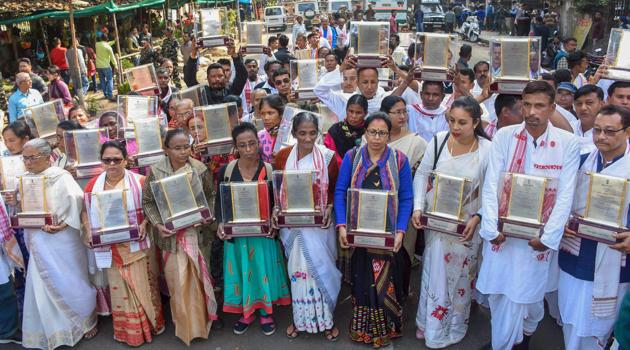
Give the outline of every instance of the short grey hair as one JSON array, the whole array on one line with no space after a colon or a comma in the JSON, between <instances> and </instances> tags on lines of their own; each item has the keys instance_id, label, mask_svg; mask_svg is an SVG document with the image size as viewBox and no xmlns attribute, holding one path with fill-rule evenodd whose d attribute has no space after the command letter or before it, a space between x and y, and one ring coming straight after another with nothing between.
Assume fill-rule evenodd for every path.
<instances>
[{"instance_id":1,"label":"short grey hair","mask_svg":"<svg viewBox=\"0 0 630 350\"><path fill-rule=\"evenodd\" d=\"M37 138L30 140L25 143L23 148L32 147L36 149L41 155L45 156L49 156L52 152L52 148L50 144L44 139L40 138Z\"/></svg>"},{"instance_id":2,"label":"short grey hair","mask_svg":"<svg viewBox=\"0 0 630 350\"><path fill-rule=\"evenodd\" d=\"M16 74L16 84L20 84L23 81L27 79L31 80L30 79L30 75L28 73L24 72L21 72Z\"/></svg>"},{"instance_id":3,"label":"short grey hair","mask_svg":"<svg viewBox=\"0 0 630 350\"><path fill-rule=\"evenodd\" d=\"M177 108L188 108L193 109L194 107L194 102L193 100L188 98L184 98L177 102L176 107Z\"/></svg>"}]
</instances>

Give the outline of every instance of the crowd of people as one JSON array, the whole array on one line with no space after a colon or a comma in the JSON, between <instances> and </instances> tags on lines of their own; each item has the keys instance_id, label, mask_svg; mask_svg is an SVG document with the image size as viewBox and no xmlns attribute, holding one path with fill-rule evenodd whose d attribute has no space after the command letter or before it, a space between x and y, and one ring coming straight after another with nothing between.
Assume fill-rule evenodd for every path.
<instances>
[{"instance_id":1,"label":"crowd of people","mask_svg":"<svg viewBox=\"0 0 630 350\"><path fill-rule=\"evenodd\" d=\"M622 192L617 243L602 243L578 233L569 223L576 210L589 205L575 192L583 173L630 180L630 82L605 79L606 63L587 80L585 54L574 48L575 39L567 38L551 72L534 73L541 78L528 82L521 94L504 94L492 90L493 69L489 61L470 62L472 46L464 46L457 57L450 56L452 81L417 80L423 68L416 64L415 47L403 48L396 34L390 37L390 54L380 62L391 74L383 78L376 67L358 66L357 57L348 53L348 26L344 17L323 18L321 25L308 32L298 17L293 28L293 43L284 33L269 37L265 53L244 56L232 39L226 42L227 53L203 67L204 54L189 34L181 46L167 28L158 63L147 26L125 39L130 50L140 52L139 63L153 63L159 83L159 109L137 117L156 118L169 125L161 140L165 156L148 166L137 165L138 149L126 131L134 122L119 109L102 111L94 121L72 99L66 82L77 67L62 64L69 52L57 43L48 86L32 74L29 59L21 59L14 92L9 99L9 123L2 131L3 157L21 156L25 171L20 180L43 175L44 208L55 220L38 227L23 228L15 224L16 209L24 206L23 188L3 188L0 206L0 341L20 343L27 348L52 349L96 337L99 322L112 322L114 340L134 347L151 342L172 323L177 337L186 345L222 326L225 313L240 315L232 330L243 335L257 319L265 336L276 333L275 308L292 306L292 324L282 332L292 339L303 333L321 333L328 342L347 335L355 342L381 347L404 335L402 310L417 302L415 337L432 349L458 344L466 335L473 301L491 311L491 349L526 349L546 311L561 325L566 349L602 349L614 337L622 349L630 348L630 269L626 263L630 249L630 196ZM321 192L322 225L279 225L280 205L271 188L273 171L311 171ZM355 245L348 190L388 191L397 194L387 205L390 248ZM539 234L526 239L509 234L503 221L511 207L507 194L515 183L505 180L507 173L547 179L550 184L541 201ZM268 198L257 197L259 208L270 207L270 233L253 237L231 236L238 225L225 216L235 209L219 194L222 186L238 182L269 183ZM92 218L100 215L87 199L112 190L127 190L125 219L137 225L138 239L104 246L94 244ZM153 185L184 174L211 214L194 224L175 229L162 215L163 198ZM426 214L435 211L439 176L463 177L471 185L466 198L460 202L462 218L458 225L437 229L426 221ZM100 127L107 133L98 152L102 172L83 182L65 144L65 133ZM209 155L204 151L209 138L200 100L207 105L236 104L239 123L231 129L231 151ZM61 99L66 109L54 136L44 139L33 135L37 128L24 116L31 107L44 103L44 99ZM298 58L324 59L312 99L298 98L290 63ZM111 46L103 34L96 46L94 66L106 96L113 99ZM334 314L343 283L349 284L353 309L350 325L336 324ZM421 260L419 297L409 298L412 265ZM286 146L279 137L288 107L300 109L287 123L293 140ZM198 88L202 96L197 101L179 94L178 84ZM171 323L165 319L164 301L169 300ZM112 315L110 321L96 315Z\"/></svg>"}]
</instances>

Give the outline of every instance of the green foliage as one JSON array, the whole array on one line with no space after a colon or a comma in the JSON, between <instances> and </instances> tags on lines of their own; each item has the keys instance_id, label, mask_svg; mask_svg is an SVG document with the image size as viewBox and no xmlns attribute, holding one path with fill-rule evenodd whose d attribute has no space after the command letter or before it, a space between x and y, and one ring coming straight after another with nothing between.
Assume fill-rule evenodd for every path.
<instances>
[{"instance_id":1,"label":"green foliage","mask_svg":"<svg viewBox=\"0 0 630 350\"><path fill-rule=\"evenodd\" d=\"M95 118L98 112L99 108L99 104L97 100L94 95L93 95L85 99L85 104L87 111L88 114L93 118Z\"/></svg>"},{"instance_id":2,"label":"green foliage","mask_svg":"<svg viewBox=\"0 0 630 350\"><path fill-rule=\"evenodd\" d=\"M609 0L575 0L576 10L580 13L593 15L595 11L604 11L609 4Z\"/></svg>"},{"instance_id":3,"label":"green foliage","mask_svg":"<svg viewBox=\"0 0 630 350\"><path fill-rule=\"evenodd\" d=\"M118 95L125 95L132 91L131 90L129 83L126 80L125 82L117 87Z\"/></svg>"},{"instance_id":4,"label":"green foliage","mask_svg":"<svg viewBox=\"0 0 630 350\"><path fill-rule=\"evenodd\" d=\"M121 62L122 68L124 72L126 70L132 68L134 67L134 65L130 58L124 58Z\"/></svg>"}]
</instances>

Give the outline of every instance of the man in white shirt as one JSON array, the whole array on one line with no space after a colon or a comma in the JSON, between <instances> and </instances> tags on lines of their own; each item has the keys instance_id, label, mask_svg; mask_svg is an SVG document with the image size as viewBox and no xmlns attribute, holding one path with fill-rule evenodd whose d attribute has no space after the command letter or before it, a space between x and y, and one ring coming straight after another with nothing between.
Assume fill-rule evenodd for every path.
<instances>
[{"instance_id":1,"label":"man in white shirt","mask_svg":"<svg viewBox=\"0 0 630 350\"><path fill-rule=\"evenodd\" d=\"M588 84L579 88L576 92L574 98L574 103L575 109L578 119L574 121L572 125L574 134L579 137L581 148L581 154L589 153L596 149L592 131L596 116L604 105L604 94L602 89L595 85Z\"/></svg>"},{"instance_id":2,"label":"man in white shirt","mask_svg":"<svg viewBox=\"0 0 630 350\"><path fill-rule=\"evenodd\" d=\"M575 237L575 228L572 224L570 229L566 227L559 254L559 265L561 270L559 275L558 298L560 310L562 316L565 350L590 350L603 349L608 341L618 314L621 301L630 287L630 256L621 243L611 245L586 238ZM603 175L625 179L630 179L630 155L626 151L630 134L630 111L619 106L609 105L601 109L595 119L592 140L598 147L590 153L582 155L579 173L599 173ZM585 214L589 181L579 181L574 200L574 210L581 215ZM615 217L613 221L621 220L621 224L627 228L630 217L630 208L627 200L619 197L609 199L611 208L613 200L624 201L616 205L620 211L612 210L615 214L620 213L621 217ZM630 190L626 188L622 196L630 196ZM583 227L577 231L586 231Z\"/></svg>"},{"instance_id":3,"label":"man in white shirt","mask_svg":"<svg viewBox=\"0 0 630 350\"><path fill-rule=\"evenodd\" d=\"M259 70L258 63L255 59L245 59L244 63L248 73L248 78L246 82L245 86L241 95L243 110L247 113L252 113L252 102L251 95L254 90L256 85L264 81L264 77L259 76L258 73Z\"/></svg>"},{"instance_id":4,"label":"man in white shirt","mask_svg":"<svg viewBox=\"0 0 630 350\"><path fill-rule=\"evenodd\" d=\"M442 104L445 96L443 82L428 81L424 81L421 88L420 97L421 103L415 103L407 105L407 108L409 116L408 127L410 131L416 133L428 142L438 133L442 131L448 130L448 123L446 119L446 115L447 107Z\"/></svg>"},{"instance_id":5,"label":"man in white shirt","mask_svg":"<svg viewBox=\"0 0 630 350\"><path fill-rule=\"evenodd\" d=\"M494 137L483 189L482 221L480 235L484 240L483 259L476 287L482 293L488 295L491 312L492 340L492 350L508 350L521 343L520 349L527 349L530 338L544 314L544 297L546 289L552 252L558 249L571 208L579 159L579 144L574 135L553 126L548 120L555 110L555 89L542 80L528 83L523 92L523 111L524 123L499 129ZM529 240L505 236L499 229L499 217L507 215L507 202L509 185L500 188L503 172L519 173L556 179L557 185L545 191L542 215L545 223L541 236ZM504 191L499 201L499 188Z\"/></svg>"},{"instance_id":6,"label":"man in white shirt","mask_svg":"<svg viewBox=\"0 0 630 350\"><path fill-rule=\"evenodd\" d=\"M296 16L295 18L295 22L292 28L292 36L291 38L293 42L293 46L295 47L295 41L299 33L300 34L305 34L307 33L304 23L303 25L303 20L301 16Z\"/></svg>"}]
</instances>

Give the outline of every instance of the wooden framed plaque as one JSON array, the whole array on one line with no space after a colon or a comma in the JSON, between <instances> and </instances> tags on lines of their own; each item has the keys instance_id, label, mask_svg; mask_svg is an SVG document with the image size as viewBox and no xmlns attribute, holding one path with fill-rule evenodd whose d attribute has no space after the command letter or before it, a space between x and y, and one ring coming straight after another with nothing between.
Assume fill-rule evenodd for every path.
<instances>
[{"instance_id":1,"label":"wooden framed plaque","mask_svg":"<svg viewBox=\"0 0 630 350\"><path fill-rule=\"evenodd\" d=\"M128 208L128 201L132 195L128 189L116 189L106 191L87 193L85 195L85 204L91 229L92 243L95 247L138 240L140 236L135 208Z\"/></svg>"},{"instance_id":2,"label":"wooden framed plaque","mask_svg":"<svg viewBox=\"0 0 630 350\"><path fill-rule=\"evenodd\" d=\"M254 237L267 236L271 233L270 216L270 202L269 185L267 181L251 182L229 182L220 184L220 196L224 231L227 237Z\"/></svg>"},{"instance_id":3,"label":"wooden framed plaque","mask_svg":"<svg viewBox=\"0 0 630 350\"><path fill-rule=\"evenodd\" d=\"M386 58L389 53L389 44L390 30L389 23L383 22L365 22L361 21L357 22L352 21L350 29L350 46L353 53L357 58L357 67L361 68L366 67L379 68L382 64L382 60Z\"/></svg>"},{"instance_id":4,"label":"wooden framed plaque","mask_svg":"<svg viewBox=\"0 0 630 350\"><path fill-rule=\"evenodd\" d=\"M57 224L57 219L49 210L47 200L46 188L47 184L47 177L40 175L24 175L19 177L18 183L19 187L19 202L17 213L10 218L12 228L34 228L39 229L45 225L53 225Z\"/></svg>"},{"instance_id":5,"label":"wooden framed plaque","mask_svg":"<svg viewBox=\"0 0 630 350\"><path fill-rule=\"evenodd\" d=\"M151 117L158 117L158 96L145 96L123 95L118 95L118 105L117 109L119 114L122 115L128 125L132 125L136 119L143 119Z\"/></svg>"},{"instance_id":6,"label":"wooden framed plaque","mask_svg":"<svg viewBox=\"0 0 630 350\"><path fill-rule=\"evenodd\" d=\"M607 79L618 81L630 81L630 30L626 29L612 28L610 34L607 55L608 68L603 76Z\"/></svg>"},{"instance_id":7,"label":"wooden framed plaque","mask_svg":"<svg viewBox=\"0 0 630 350\"><path fill-rule=\"evenodd\" d=\"M291 81L296 85L295 93L298 100L308 100L316 98L314 92L314 88L317 84L320 77L321 67L323 67L323 59L307 59L305 60L291 60L290 65Z\"/></svg>"},{"instance_id":8,"label":"wooden framed plaque","mask_svg":"<svg viewBox=\"0 0 630 350\"><path fill-rule=\"evenodd\" d=\"M494 81L491 85L490 89L493 93L512 94L522 94L522 91L529 81L538 79L538 76L532 76L532 72L536 72L540 71L540 37L501 37L490 42L491 54L490 60L491 68L491 73ZM535 63L537 67L531 67Z\"/></svg>"},{"instance_id":9,"label":"wooden framed plaque","mask_svg":"<svg viewBox=\"0 0 630 350\"><path fill-rule=\"evenodd\" d=\"M24 114L25 121L26 121L35 137L50 140L56 137L56 133L57 125L62 121L66 119L63 109L63 103L61 99L55 99L41 104L26 108Z\"/></svg>"},{"instance_id":10,"label":"wooden framed plaque","mask_svg":"<svg viewBox=\"0 0 630 350\"><path fill-rule=\"evenodd\" d=\"M393 250L395 238L398 201L396 193L391 191L357 189L349 188L347 194L347 199L346 226L349 246L389 250Z\"/></svg>"},{"instance_id":11,"label":"wooden framed plaque","mask_svg":"<svg viewBox=\"0 0 630 350\"><path fill-rule=\"evenodd\" d=\"M306 227L315 226L320 227L323 223L323 211L326 205L322 203L323 195L322 190L317 181L317 172L310 170L287 170L283 171L274 171L273 176L273 180L274 194L278 209L278 227Z\"/></svg>"},{"instance_id":12,"label":"wooden framed plaque","mask_svg":"<svg viewBox=\"0 0 630 350\"><path fill-rule=\"evenodd\" d=\"M104 128L100 129L87 129L64 131L64 138L67 155L70 163L73 163L76 171L76 178L81 179L90 178L101 173L103 169L100 157L100 150L103 143L109 140L107 129Z\"/></svg>"},{"instance_id":13,"label":"wooden framed plaque","mask_svg":"<svg viewBox=\"0 0 630 350\"><path fill-rule=\"evenodd\" d=\"M180 100L189 99L193 101L193 106L198 107L207 105L207 97L205 91L205 85L200 84L181 90L173 95L174 97Z\"/></svg>"},{"instance_id":14,"label":"wooden framed plaque","mask_svg":"<svg viewBox=\"0 0 630 350\"><path fill-rule=\"evenodd\" d=\"M451 39L450 34L430 33L421 32L416 34L416 44L417 50L415 50L416 55L415 62L422 61L422 69L416 78L421 80L430 81L451 81L453 77L448 73L449 69L449 50Z\"/></svg>"},{"instance_id":15,"label":"wooden framed plaque","mask_svg":"<svg viewBox=\"0 0 630 350\"><path fill-rule=\"evenodd\" d=\"M265 32L265 26L263 22L246 22L242 24L243 26L241 33L241 52L244 54L260 54L264 53L264 49L265 45L263 41L263 35Z\"/></svg>"},{"instance_id":16,"label":"wooden framed plaque","mask_svg":"<svg viewBox=\"0 0 630 350\"><path fill-rule=\"evenodd\" d=\"M0 157L0 169L1 191L4 192L15 192L18 188L19 177L23 175L26 171L24 165L23 160L21 155L17 155L11 156Z\"/></svg>"},{"instance_id":17,"label":"wooden framed plaque","mask_svg":"<svg viewBox=\"0 0 630 350\"><path fill-rule=\"evenodd\" d=\"M502 193L506 195L501 197L501 201L508 201L500 204L500 207L506 207L506 212L500 213L498 230L505 235L519 238L530 239L539 237L545 224L543 220L543 210L545 202L545 196L550 180L549 178L537 176L514 173L505 173L503 177Z\"/></svg>"},{"instance_id":18,"label":"wooden framed plaque","mask_svg":"<svg viewBox=\"0 0 630 350\"><path fill-rule=\"evenodd\" d=\"M144 96L158 95L160 94L160 90L154 65L152 63L138 66L129 69L125 71L125 75L132 91Z\"/></svg>"},{"instance_id":19,"label":"wooden framed plaque","mask_svg":"<svg viewBox=\"0 0 630 350\"><path fill-rule=\"evenodd\" d=\"M199 10L199 16L200 30L198 34L198 45L204 48L208 48L221 47L226 45L229 38L228 35L228 29L227 8L214 8L212 9L203 9Z\"/></svg>"},{"instance_id":20,"label":"wooden framed plaque","mask_svg":"<svg viewBox=\"0 0 630 350\"><path fill-rule=\"evenodd\" d=\"M201 181L194 171L176 174L150 183L150 185L157 205L165 227L171 230L181 230L204 222L213 219L202 187Z\"/></svg>"},{"instance_id":21,"label":"wooden framed plaque","mask_svg":"<svg viewBox=\"0 0 630 350\"><path fill-rule=\"evenodd\" d=\"M143 167L152 165L163 159L165 155L162 145L162 127L158 118L147 118L143 119L137 119L134 123L134 133L137 152L135 155L135 166Z\"/></svg>"},{"instance_id":22,"label":"wooden framed plaque","mask_svg":"<svg viewBox=\"0 0 630 350\"><path fill-rule=\"evenodd\" d=\"M429 198L431 202L428 210L422 215L421 220L424 227L438 232L454 235L461 235L465 229L467 216L463 209L465 202L470 200L471 192L471 180L462 177L452 176L435 172L433 178L433 197Z\"/></svg>"},{"instance_id":23,"label":"wooden framed plaque","mask_svg":"<svg viewBox=\"0 0 630 350\"><path fill-rule=\"evenodd\" d=\"M194 108L194 115L203 119L203 124L204 132L197 134L200 135L205 134L207 138L203 140L197 139L197 144L204 146L203 155L208 156L223 154L228 154L232 152L233 144L231 133L232 129L239 123L238 118L238 109L236 103L229 103L212 105Z\"/></svg>"},{"instance_id":24,"label":"wooden framed plaque","mask_svg":"<svg viewBox=\"0 0 630 350\"><path fill-rule=\"evenodd\" d=\"M623 219L628 207L628 179L605 175L597 173L587 173L580 178L575 196L575 203L586 203L585 208L578 208L573 213L570 220L569 227L575 231L577 236L608 244L615 244L618 240L613 236L617 233L629 230ZM587 188L586 192L580 190ZM586 186L581 185L586 182Z\"/></svg>"},{"instance_id":25,"label":"wooden framed plaque","mask_svg":"<svg viewBox=\"0 0 630 350\"><path fill-rule=\"evenodd\" d=\"M319 123L318 122L320 135L316 141L316 142L321 144L323 142L321 136L322 120L322 116L317 113L308 111L301 109L293 107L287 106L284 110L273 151L274 153L285 147L297 144L297 140L293 137L292 132L292 128L293 118L298 114L302 112L307 112L315 115L318 119Z\"/></svg>"}]
</instances>

